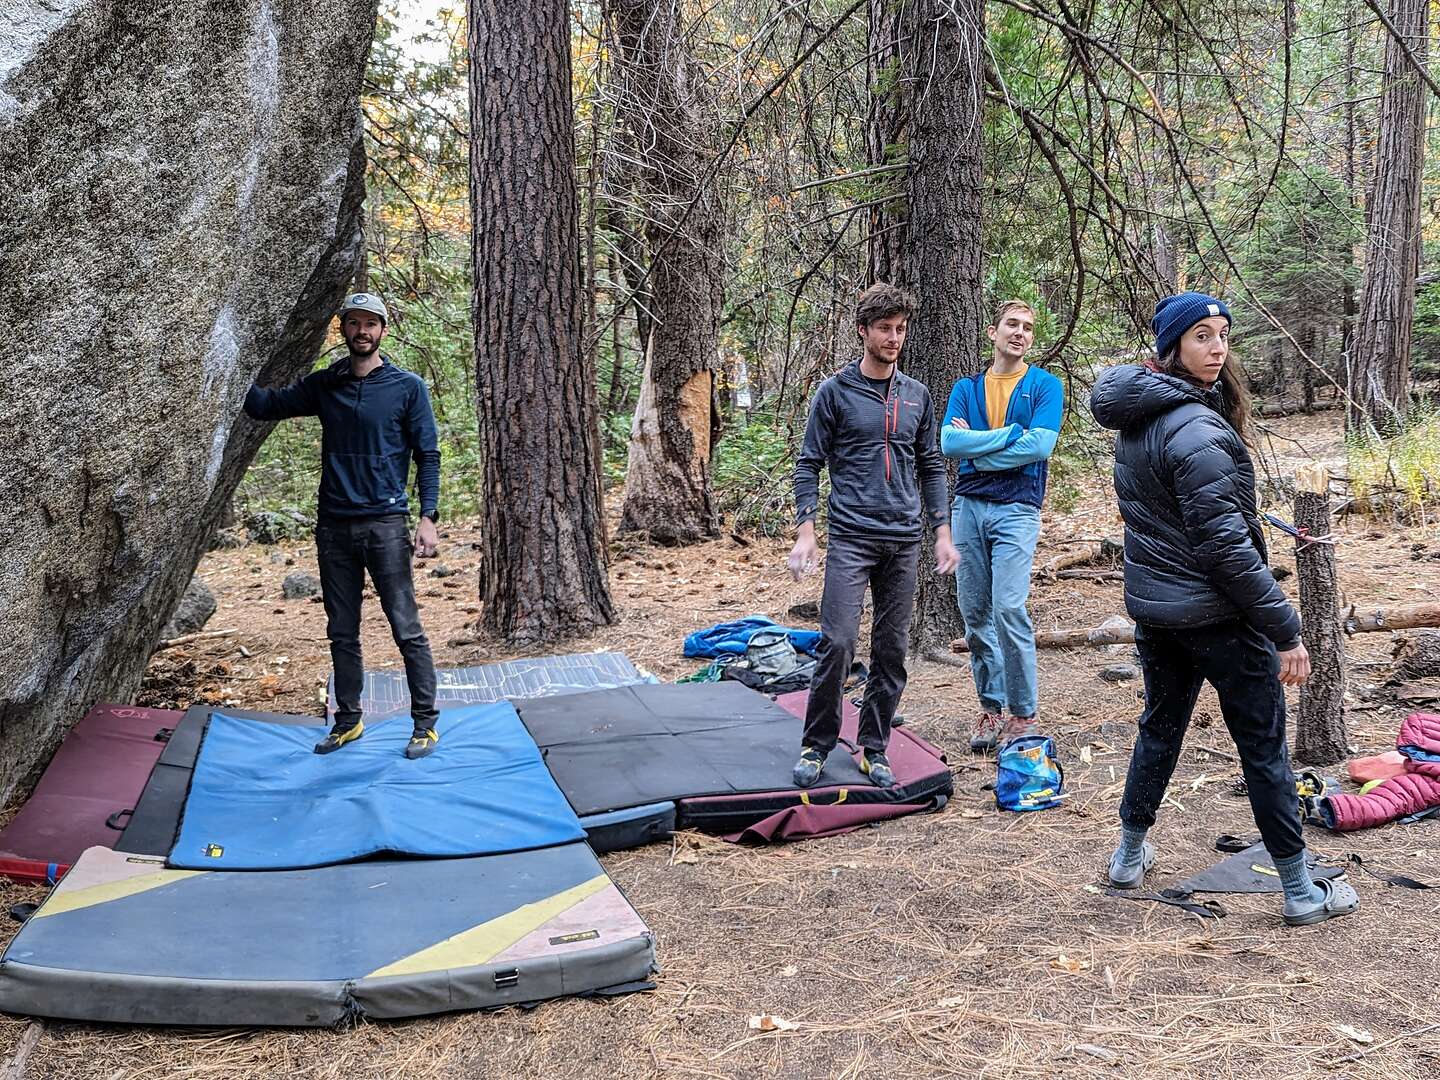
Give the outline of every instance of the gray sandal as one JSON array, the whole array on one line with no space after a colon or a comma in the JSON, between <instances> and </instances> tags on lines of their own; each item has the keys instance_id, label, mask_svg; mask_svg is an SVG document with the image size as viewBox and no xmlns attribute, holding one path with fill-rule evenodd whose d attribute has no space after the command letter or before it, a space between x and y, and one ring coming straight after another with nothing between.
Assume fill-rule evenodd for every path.
<instances>
[{"instance_id":1,"label":"gray sandal","mask_svg":"<svg viewBox=\"0 0 1440 1080\"><path fill-rule=\"evenodd\" d=\"M1316 879L1314 883L1326 893L1323 900L1314 906L1295 913L1285 912L1283 916L1285 923L1291 926L1304 926L1317 924L1332 918L1350 914L1357 910L1359 905L1358 897L1352 886L1342 881L1327 879Z\"/></svg>"},{"instance_id":2,"label":"gray sandal","mask_svg":"<svg viewBox=\"0 0 1440 1080\"><path fill-rule=\"evenodd\" d=\"M1157 857L1154 847L1149 841L1142 842L1140 866L1138 868L1122 867L1123 873L1117 875L1117 866L1113 854L1107 869L1107 879L1111 886L1118 889L1134 889L1140 887L1145 874L1154 867Z\"/></svg>"}]
</instances>

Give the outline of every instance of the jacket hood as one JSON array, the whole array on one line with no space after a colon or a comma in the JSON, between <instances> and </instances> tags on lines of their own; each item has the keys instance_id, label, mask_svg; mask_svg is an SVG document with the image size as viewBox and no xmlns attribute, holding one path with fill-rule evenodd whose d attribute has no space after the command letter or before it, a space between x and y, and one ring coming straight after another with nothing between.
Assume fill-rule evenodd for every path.
<instances>
[{"instance_id":1,"label":"jacket hood","mask_svg":"<svg viewBox=\"0 0 1440 1080\"><path fill-rule=\"evenodd\" d=\"M1127 364L1109 368L1103 372L1091 392L1091 410L1096 420L1104 427L1115 430L1122 430L1142 424L1155 416L1187 404L1203 404L1219 412L1220 399L1218 389L1204 390L1178 377Z\"/></svg>"}]
</instances>

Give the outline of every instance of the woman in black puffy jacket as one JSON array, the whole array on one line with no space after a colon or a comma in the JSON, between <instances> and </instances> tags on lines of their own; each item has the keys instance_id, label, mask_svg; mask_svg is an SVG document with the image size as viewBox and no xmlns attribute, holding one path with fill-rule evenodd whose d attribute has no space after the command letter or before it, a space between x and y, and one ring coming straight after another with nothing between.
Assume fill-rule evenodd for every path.
<instances>
[{"instance_id":1,"label":"woman in black puffy jacket","mask_svg":"<svg viewBox=\"0 0 1440 1080\"><path fill-rule=\"evenodd\" d=\"M1359 902L1349 884L1311 880L1285 732L1284 686L1304 683L1311 670L1297 615L1269 571L1256 502L1253 465L1247 449L1250 401L1229 346L1230 312L1221 300L1191 291L1161 301L1155 311L1156 361L1105 370L1094 388L1090 404L1097 422L1118 432L1114 482L1125 526L1125 594L1144 673L1146 700L1121 806L1121 841L1109 864L1108 877L1116 888L1137 888L1156 858L1146 837L1173 773L1201 684L1208 680L1217 692L1224 718L1239 751L1256 823L1285 888L1285 922L1302 926L1354 911Z\"/></svg>"}]
</instances>

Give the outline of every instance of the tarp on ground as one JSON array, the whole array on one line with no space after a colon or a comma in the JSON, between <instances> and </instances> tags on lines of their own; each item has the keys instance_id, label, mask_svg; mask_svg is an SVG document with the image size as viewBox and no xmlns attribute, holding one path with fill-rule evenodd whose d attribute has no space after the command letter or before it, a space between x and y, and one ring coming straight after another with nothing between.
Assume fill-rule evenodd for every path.
<instances>
[{"instance_id":1,"label":"tarp on ground","mask_svg":"<svg viewBox=\"0 0 1440 1080\"><path fill-rule=\"evenodd\" d=\"M28 800L0 833L0 873L23 880L53 880L90 846L112 847L118 840L171 733L182 717L181 712L99 703L70 730Z\"/></svg>"},{"instance_id":2,"label":"tarp on ground","mask_svg":"<svg viewBox=\"0 0 1440 1080\"><path fill-rule=\"evenodd\" d=\"M398 1017L537 1001L558 996L645 988L655 965L650 932L583 842L533 851L462 859L370 861L305 870L264 872L200 872L166 868L160 859L96 849L89 850L17 934L0 961L0 1009L13 1013L91 1021L201 1025L332 1025L347 1019Z\"/></svg>"},{"instance_id":3,"label":"tarp on ground","mask_svg":"<svg viewBox=\"0 0 1440 1080\"><path fill-rule=\"evenodd\" d=\"M437 708L443 708L567 694L654 681L639 670L628 657L615 651L516 659L457 669L437 668ZM404 670L381 670L365 672L360 705L367 720L409 715L410 697ZM328 713L333 716L337 706L332 675L328 688Z\"/></svg>"},{"instance_id":4,"label":"tarp on ground","mask_svg":"<svg viewBox=\"0 0 1440 1080\"><path fill-rule=\"evenodd\" d=\"M258 723L213 712L198 757L169 865L176 868L265 870L321 866L383 853L444 857L502 853L550 846L584 838L584 831L511 705L505 702L446 710L437 722L439 745L429 757L411 761L402 754L413 728L407 719L368 724L364 736L335 754L317 755L312 750L327 728Z\"/></svg>"},{"instance_id":5,"label":"tarp on ground","mask_svg":"<svg viewBox=\"0 0 1440 1080\"><path fill-rule=\"evenodd\" d=\"M805 693L781 697L782 705L735 682L623 687L553 700L521 701L517 707L559 787L581 815L670 800L678 801L677 823L724 831L739 830L789 806L811 802L886 803L896 807L893 817L932 805L952 791L949 771L937 749L902 728L896 730L889 752L898 777L896 787L879 789L859 770L854 742L839 744L827 761L821 786L804 791L795 787L790 774L799 752ZM850 740L854 738L854 708L846 712Z\"/></svg>"}]
</instances>

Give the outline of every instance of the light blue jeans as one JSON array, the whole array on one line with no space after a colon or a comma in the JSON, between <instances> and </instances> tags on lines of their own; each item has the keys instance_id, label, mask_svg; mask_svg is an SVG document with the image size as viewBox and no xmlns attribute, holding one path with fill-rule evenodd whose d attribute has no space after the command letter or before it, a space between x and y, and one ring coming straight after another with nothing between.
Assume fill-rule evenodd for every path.
<instances>
[{"instance_id":1,"label":"light blue jeans","mask_svg":"<svg viewBox=\"0 0 1440 1080\"><path fill-rule=\"evenodd\" d=\"M965 638L970 651L973 677L982 709L999 713L1004 706L1015 717L1034 717L1037 707L1036 658L1033 628L1027 608L1033 558L1040 527L1040 509L1026 504L993 502L957 495L952 508L952 539L961 557L956 579L958 605L966 625Z\"/></svg>"}]
</instances>

